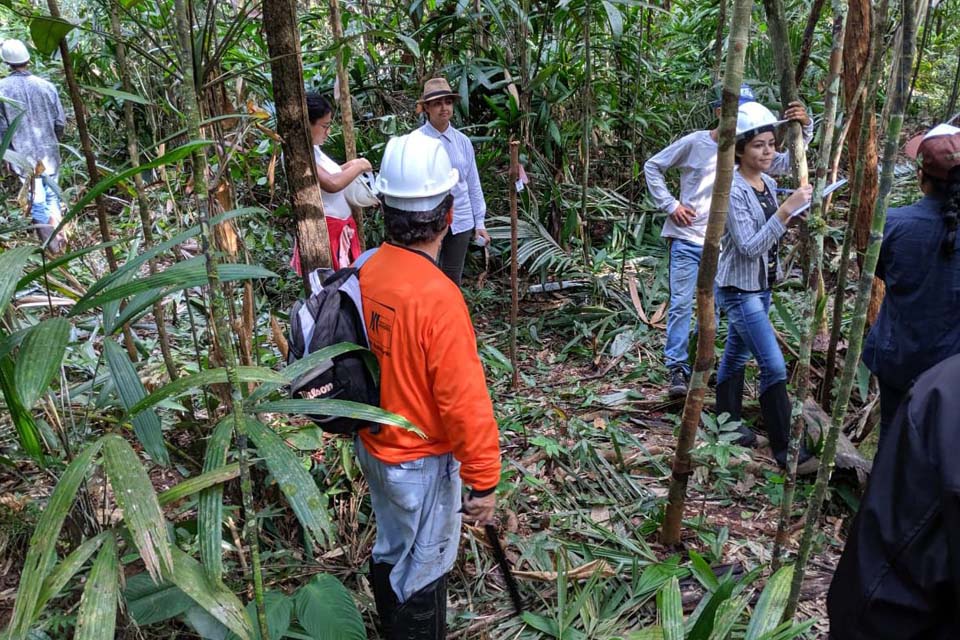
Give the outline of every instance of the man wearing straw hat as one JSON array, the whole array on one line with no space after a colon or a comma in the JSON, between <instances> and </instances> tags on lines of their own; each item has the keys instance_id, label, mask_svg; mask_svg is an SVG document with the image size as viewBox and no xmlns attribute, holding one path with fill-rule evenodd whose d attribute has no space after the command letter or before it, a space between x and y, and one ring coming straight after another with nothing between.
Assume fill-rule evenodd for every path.
<instances>
[{"instance_id":1,"label":"man wearing straw hat","mask_svg":"<svg viewBox=\"0 0 960 640\"><path fill-rule=\"evenodd\" d=\"M423 134L440 140L460 178L451 190L454 200L454 213L452 225L444 238L439 259L440 268L454 282L460 286L465 258L470 241L475 238L479 244L486 244L490 239L485 227L486 206L478 174L473 145L468 137L451 125L455 103L461 98L443 77L426 80L421 97L417 102L418 111L426 114L427 122L418 130Z\"/></svg>"}]
</instances>

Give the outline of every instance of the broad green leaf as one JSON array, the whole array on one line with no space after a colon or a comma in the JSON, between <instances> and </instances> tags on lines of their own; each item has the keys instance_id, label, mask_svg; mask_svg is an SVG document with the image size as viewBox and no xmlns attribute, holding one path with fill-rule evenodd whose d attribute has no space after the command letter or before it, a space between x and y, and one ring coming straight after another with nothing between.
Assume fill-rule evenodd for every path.
<instances>
[{"instance_id":1,"label":"broad green leaf","mask_svg":"<svg viewBox=\"0 0 960 640\"><path fill-rule=\"evenodd\" d=\"M663 630L663 640L684 640L685 631L684 626L681 592L678 579L674 576L658 591L656 599L657 603L657 608L660 624Z\"/></svg>"},{"instance_id":2,"label":"broad green leaf","mask_svg":"<svg viewBox=\"0 0 960 640\"><path fill-rule=\"evenodd\" d=\"M223 488L219 483L201 492L197 512L198 539L201 561L208 576L213 582L221 582L223 573L222 549L223 506L222 502ZM233 418L229 416L216 426L207 444L203 469L207 473L224 466L233 435Z\"/></svg>"},{"instance_id":3,"label":"broad green leaf","mask_svg":"<svg viewBox=\"0 0 960 640\"><path fill-rule=\"evenodd\" d=\"M76 315L97 307L107 302L120 299L143 292L167 287L172 291L202 286L208 283L205 256L200 255L183 262L178 263L161 272L125 283L120 283L93 297L87 294L72 308L71 315ZM276 273L255 265L229 264L220 264L218 268L220 282L241 280L278 277Z\"/></svg>"},{"instance_id":4,"label":"broad green leaf","mask_svg":"<svg viewBox=\"0 0 960 640\"><path fill-rule=\"evenodd\" d=\"M237 478L239 474L239 466L236 462L208 472L204 472L191 478L184 480L170 488L158 494L158 502L163 506L176 502L186 497Z\"/></svg>"},{"instance_id":5,"label":"broad green leaf","mask_svg":"<svg viewBox=\"0 0 960 640\"><path fill-rule=\"evenodd\" d=\"M658 626L654 626L638 631L629 633L627 636L627 640L664 640L663 629Z\"/></svg>"},{"instance_id":6,"label":"broad green leaf","mask_svg":"<svg viewBox=\"0 0 960 640\"><path fill-rule=\"evenodd\" d=\"M105 275L92 285L87 291L87 296L91 296L111 285L121 281L129 273L138 274L142 265L200 233L200 226L196 225L157 245L130 258L114 272ZM246 207L232 210L219 215L211 219L209 223L211 227L225 221L263 210L258 207Z\"/></svg>"},{"instance_id":7,"label":"broad green leaf","mask_svg":"<svg viewBox=\"0 0 960 640\"><path fill-rule=\"evenodd\" d=\"M536 630L546 634L551 638L560 638L560 631L556 622L551 619L525 610L522 614L522 618L523 622Z\"/></svg>"},{"instance_id":8,"label":"broad green leaf","mask_svg":"<svg viewBox=\"0 0 960 640\"><path fill-rule=\"evenodd\" d=\"M421 54L419 46L414 39L402 34L398 32L394 34L404 45L413 55L416 58L420 58Z\"/></svg>"},{"instance_id":9,"label":"broad green leaf","mask_svg":"<svg viewBox=\"0 0 960 640\"><path fill-rule=\"evenodd\" d=\"M100 546L106 537L111 537L115 534L110 531L105 531L91 538L84 542L60 562L44 581L37 604L34 616L38 617L46 603L50 600L57 597L60 592Z\"/></svg>"},{"instance_id":10,"label":"broad green leaf","mask_svg":"<svg viewBox=\"0 0 960 640\"><path fill-rule=\"evenodd\" d=\"M187 376L183 376L154 391L150 395L138 402L128 410L128 415L133 416L165 399L179 395L189 390L196 389L213 384L220 384L228 382L227 369L220 368L201 371ZM236 368L237 377L240 382L269 382L282 384L286 381L281 375L269 369L263 367L241 366Z\"/></svg>"},{"instance_id":11,"label":"broad green leaf","mask_svg":"<svg viewBox=\"0 0 960 640\"><path fill-rule=\"evenodd\" d=\"M62 19L45 16L34 16L30 21L30 31L32 40L36 49L45 55L49 55L57 50L61 41L76 26Z\"/></svg>"},{"instance_id":12,"label":"broad green leaf","mask_svg":"<svg viewBox=\"0 0 960 640\"><path fill-rule=\"evenodd\" d=\"M33 246L20 246L0 253L0 315L4 312L14 293L19 279L28 260L38 250Z\"/></svg>"},{"instance_id":13,"label":"broad green leaf","mask_svg":"<svg viewBox=\"0 0 960 640\"><path fill-rule=\"evenodd\" d=\"M70 336L70 323L64 318L51 318L34 326L26 336L17 355L15 371L15 384L20 398L27 410L32 409L59 371Z\"/></svg>"},{"instance_id":14,"label":"broad green leaf","mask_svg":"<svg viewBox=\"0 0 960 640\"><path fill-rule=\"evenodd\" d=\"M206 576L201 565L174 545L172 549L173 559L173 571L171 575L171 581L192 599L197 604L241 638L247 640L252 637L252 624L242 605L235 595L223 586L212 583Z\"/></svg>"},{"instance_id":15,"label":"broad green leaf","mask_svg":"<svg viewBox=\"0 0 960 640\"><path fill-rule=\"evenodd\" d=\"M693 574L701 584L709 591L715 590L720 584L709 565L703 557L694 550L690 550L689 554L691 562L691 570Z\"/></svg>"},{"instance_id":16,"label":"broad green leaf","mask_svg":"<svg viewBox=\"0 0 960 640\"><path fill-rule=\"evenodd\" d=\"M105 339L103 345L105 358L123 407L127 410L148 395L133 365L124 349L111 339ZM170 461L163 437L161 420L157 413L151 409L140 412L132 418L135 434L145 450L156 463L169 467Z\"/></svg>"},{"instance_id":17,"label":"broad green leaf","mask_svg":"<svg viewBox=\"0 0 960 640\"><path fill-rule=\"evenodd\" d=\"M714 620L713 628L710 633L709 640L727 640L734 626L746 608L749 602L749 596L741 596L728 599L717 608Z\"/></svg>"},{"instance_id":18,"label":"broad green leaf","mask_svg":"<svg viewBox=\"0 0 960 640\"><path fill-rule=\"evenodd\" d=\"M20 445L26 453L35 459L38 463L43 464L43 458L41 444L41 434L31 412L24 406L16 389L15 382L15 366L12 357L5 355L0 360L0 390L4 398L6 406L18 435Z\"/></svg>"},{"instance_id":19,"label":"broad green leaf","mask_svg":"<svg viewBox=\"0 0 960 640\"><path fill-rule=\"evenodd\" d=\"M106 96L143 105L149 105L153 104L151 101L141 96L120 90L110 88L85 85L81 88Z\"/></svg>"},{"instance_id":20,"label":"broad green leaf","mask_svg":"<svg viewBox=\"0 0 960 640\"><path fill-rule=\"evenodd\" d=\"M299 589L294 597L298 622L314 640L365 640L367 636L362 618L350 593L334 576L327 574L318 574L308 583Z\"/></svg>"},{"instance_id":21,"label":"broad green leaf","mask_svg":"<svg viewBox=\"0 0 960 640\"><path fill-rule=\"evenodd\" d=\"M623 33L623 16L617 7L607 0L603 0L602 3L607 15L613 37L615 41L620 39Z\"/></svg>"},{"instance_id":22,"label":"broad green leaf","mask_svg":"<svg viewBox=\"0 0 960 640\"><path fill-rule=\"evenodd\" d=\"M119 591L119 564L115 539L109 535L103 542L89 576L81 598L74 640L101 640L114 637Z\"/></svg>"},{"instance_id":23,"label":"broad green leaf","mask_svg":"<svg viewBox=\"0 0 960 640\"><path fill-rule=\"evenodd\" d=\"M729 573L720 581L702 598L696 609L688 619L688 626L690 630L685 640L708 640L719 608L730 599L733 590L737 583ZM691 557L695 552L691 551ZM710 575L714 576L711 570Z\"/></svg>"},{"instance_id":24,"label":"broad green leaf","mask_svg":"<svg viewBox=\"0 0 960 640\"><path fill-rule=\"evenodd\" d=\"M189 608L185 613L185 618L187 622L197 633L204 640L225 640L230 633L226 626L214 618L201 607L194 605Z\"/></svg>"},{"instance_id":25,"label":"broad green leaf","mask_svg":"<svg viewBox=\"0 0 960 640\"><path fill-rule=\"evenodd\" d=\"M178 587L169 582L155 583L147 572L140 572L127 579L123 594L128 612L136 623L141 626L145 626L166 620L182 614L193 605L193 600Z\"/></svg>"},{"instance_id":26,"label":"broad green leaf","mask_svg":"<svg viewBox=\"0 0 960 640\"><path fill-rule=\"evenodd\" d=\"M87 473L94 457L100 450L103 443L102 439L89 444L67 467L57 484L38 520L31 538L21 575L13 612L8 630L12 640L19 640L25 637L38 612L37 605L44 581L50 573L56 561L56 544L66 517L73 503L80 485Z\"/></svg>"},{"instance_id":27,"label":"broad green leaf","mask_svg":"<svg viewBox=\"0 0 960 640\"><path fill-rule=\"evenodd\" d=\"M255 420L248 418L242 418L244 427L293 510L303 526L311 535L318 545L323 546L328 539L332 539L331 524L326 510L325 499L311 475L303 468L298 458L275 431Z\"/></svg>"},{"instance_id":28,"label":"broad green leaf","mask_svg":"<svg viewBox=\"0 0 960 640\"><path fill-rule=\"evenodd\" d=\"M323 399L292 399L267 402L256 406L253 410L258 413L267 412L308 415L319 415L345 417L399 427L425 437L421 430L404 417L386 410L361 403L341 400Z\"/></svg>"},{"instance_id":29,"label":"broad green leaf","mask_svg":"<svg viewBox=\"0 0 960 640\"><path fill-rule=\"evenodd\" d=\"M769 578L762 592L752 615L743 640L756 640L779 625L786 606L794 569L792 564L781 568Z\"/></svg>"},{"instance_id":30,"label":"broad green leaf","mask_svg":"<svg viewBox=\"0 0 960 640\"><path fill-rule=\"evenodd\" d=\"M267 590L264 594L264 607L266 612L268 632L272 640L287 637L286 634L290 626L292 619L294 603L293 599L280 592ZM252 599L246 606L246 611L252 622L257 620L256 602ZM260 640L261 637L258 624L253 624L253 640ZM236 636L231 635L228 640L236 640Z\"/></svg>"},{"instance_id":31,"label":"broad green leaf","mask_svg":"<svg viewBox=\"0 0 960 640\"><path fill-rule=\"evenodd\" d=\"M167 575L172 568L171 547L167 538L166 524L151 481L138 457L127 441L120 436L111 434L103 437L103 467L113 489L116 501L123 511L124 521L139 552L146 569L156 581Z\"/></svg>"}]
</instances>

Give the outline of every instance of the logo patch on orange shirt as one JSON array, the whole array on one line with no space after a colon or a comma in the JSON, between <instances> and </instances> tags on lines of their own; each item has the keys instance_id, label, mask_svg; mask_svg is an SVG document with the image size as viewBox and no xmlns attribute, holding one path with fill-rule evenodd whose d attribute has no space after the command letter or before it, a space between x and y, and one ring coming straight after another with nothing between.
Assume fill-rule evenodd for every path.
<instances>
[{"instance_id":1,"label":"logo patch on orange shirt","mask_svg":"<svg viewBox=\"0 0 960 640\"><path fill-rule=\"evenodd\" d=\"M370 298L364 301L364 311L369 314L367 320L368 337L371 351L379 357L387 357L391 356L392 332L395 321L395 309Z\"/></svg>"}]
</instances>

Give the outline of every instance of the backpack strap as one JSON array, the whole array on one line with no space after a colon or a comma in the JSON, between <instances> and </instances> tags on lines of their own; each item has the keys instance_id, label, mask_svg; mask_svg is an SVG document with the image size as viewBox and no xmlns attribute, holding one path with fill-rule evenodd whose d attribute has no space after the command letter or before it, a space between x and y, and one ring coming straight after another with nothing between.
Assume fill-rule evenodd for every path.
<instances>
[{"instance_id":1,"label":"backpack strap","mask_svg":"<svg viewBox=\"0 0 960 640\"><path fill-rule=\"evenodd\" d=\"M365 251L358 256L356 260L351 264L351 267L359 270L367 260L371 257L378 251L379 247L375 247Z\"/></svg>"}]
</instances>

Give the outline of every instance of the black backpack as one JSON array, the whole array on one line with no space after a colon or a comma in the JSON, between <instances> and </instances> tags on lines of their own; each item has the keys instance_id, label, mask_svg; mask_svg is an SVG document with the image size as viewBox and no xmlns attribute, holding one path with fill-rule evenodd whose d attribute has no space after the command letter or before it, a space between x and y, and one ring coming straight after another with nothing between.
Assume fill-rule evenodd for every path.
<instances>
[{"instance_id":1,"label":"black backpack","mask_svg":"<svg viewBox=\"0 0 960 640\"><path fill-rule=\"evenodd\" d=\"M309 274L312 293L310 297L296 301L290 312L290 324L288 364L322 348L347 342L361 346L365 349L352 351L323 362L293 380L290 387L291 398L348 400L379 407L379 384L375 358L369 348L363 316L358 275L360 267L376 250L372 249L362 254L352 266L334 271L330 269L317 269ZM324 431L339 434L351 434L366 426L378 431L378 425L349 417L310 415L311 419Z\"/></svg>"}]
</instances>

